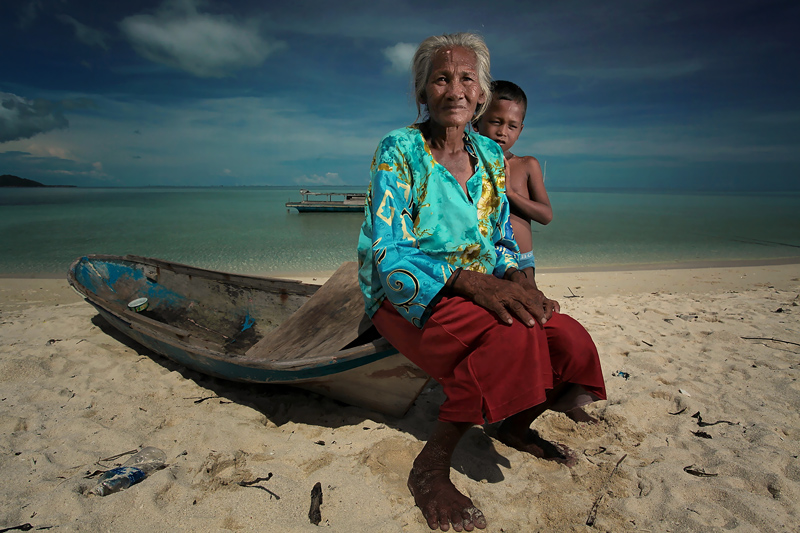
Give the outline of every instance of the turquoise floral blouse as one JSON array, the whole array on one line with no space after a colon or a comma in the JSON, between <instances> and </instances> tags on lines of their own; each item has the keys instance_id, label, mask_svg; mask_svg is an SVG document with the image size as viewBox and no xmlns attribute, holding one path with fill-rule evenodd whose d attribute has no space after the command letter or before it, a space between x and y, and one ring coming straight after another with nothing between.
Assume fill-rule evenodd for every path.
<instances>
[{"instance_id":1,"label":"turquoise floral blouse","mask_svg":"<svg viewBox=\"0 0 800 533\"><path fill-rule=\"evenodd\" d=\"M371 165L371 181L365 208L365 218L358 240L359 280L368 316L372 316L386 297L403 317L421 329L437 301L446 281L456 268L503 276L509 268L516 268L518 250L509 220L509 206L505 191L505 176L503 154L499 146L489 139L472 132L465 134L465 143L477 160L474 174L467 182L468 195L448 170L434 160L417 124L390 132L381 140Z\"/></svg>"}]
</instances>

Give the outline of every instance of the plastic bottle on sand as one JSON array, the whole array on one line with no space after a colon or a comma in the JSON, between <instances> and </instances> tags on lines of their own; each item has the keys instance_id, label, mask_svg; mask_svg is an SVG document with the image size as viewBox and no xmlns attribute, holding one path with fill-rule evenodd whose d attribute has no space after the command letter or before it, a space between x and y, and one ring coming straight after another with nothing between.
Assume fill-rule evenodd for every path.
<instances>
[{"instance_id":1,"label":"plastic bottle on sand","mask_svg":"<svg viewBox=\"0 0 800 533\"><path fill-rule=\"evenodd\" d=\"M107 471L100 477L97 485L91 489L90 493L101 496L105 496L122 490L142 480L151 473L164 467L166 460L166 454L161 450L154 447L145 447L133 456L121 466Z\"/></svg>"}]
</instances>

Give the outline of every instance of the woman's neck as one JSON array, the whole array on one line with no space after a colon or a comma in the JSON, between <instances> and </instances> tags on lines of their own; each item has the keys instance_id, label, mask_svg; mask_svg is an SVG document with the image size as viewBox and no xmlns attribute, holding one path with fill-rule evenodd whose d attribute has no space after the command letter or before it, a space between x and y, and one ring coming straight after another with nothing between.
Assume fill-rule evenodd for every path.
<instances>
[{"instance_id":1,"label":"woman's neck","mask_svg":"<svg viewBox=\"0 0 800 533\"><path fill-rule=\"evenodd\" d=\"M434 122L429 119L420 125L420 129L428 144L432 150L450 153L453 153L464 150L464 126L458 127L446 127Z\"/></svg>"}]
</instances>

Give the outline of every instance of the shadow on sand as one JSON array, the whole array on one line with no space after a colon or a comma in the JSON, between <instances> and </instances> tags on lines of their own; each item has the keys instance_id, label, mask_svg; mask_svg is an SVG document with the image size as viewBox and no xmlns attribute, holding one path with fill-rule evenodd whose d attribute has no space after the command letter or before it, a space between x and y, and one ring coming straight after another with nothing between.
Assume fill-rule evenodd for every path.
<instances>
[{"instance_id":1,"label":"shadow on sand","mask_svg":"<svg viewBox=\"0 0 800 533\"><path fill-rule=\"evenodd\" d=\"M205 375L180 365L140 344L118 330L97 313L91 322L109 336L142 356L147 357L171 372L178 372L185 378L208 390L208 395L194 400L197 404L207 401L232 402L255 409L278 427L291 422L333 429L344 426L354 426L370 421L375 424L382 424L411 435L422 442L426 440L436 421L439 406L445 398L440 386L432 381L423 391L403 418L397 418L350 405L292 386L277 384L260 384L236 382ZM453 457L452 465L455 470L476 481L485 480L490 483L503 482L504 476L501 467L508 469L511 465L509 460L496 451L493 439L484 432L483 427L475 426L469 430L460 443Z\"/></svg>"}]
</instances>

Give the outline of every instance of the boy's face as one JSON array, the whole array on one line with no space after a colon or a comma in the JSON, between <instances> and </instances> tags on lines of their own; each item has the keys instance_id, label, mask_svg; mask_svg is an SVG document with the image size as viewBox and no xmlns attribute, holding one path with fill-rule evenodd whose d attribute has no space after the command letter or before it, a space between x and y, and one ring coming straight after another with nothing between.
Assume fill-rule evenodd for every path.
<instances>
[{"instance_id":1,"label":"boy's face","mask_svg":"<svg viewBox=\"0 0 800 533\"><path fill-rule=\"evenodd\" d=\"M492 101L486 113L482 116L477 125L479 133L493 140L499 144L504 152L508 151L516 142L523 128L523 109L521 105L514 101L497 99Z\"/></svg>"}]
</instances>

